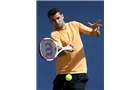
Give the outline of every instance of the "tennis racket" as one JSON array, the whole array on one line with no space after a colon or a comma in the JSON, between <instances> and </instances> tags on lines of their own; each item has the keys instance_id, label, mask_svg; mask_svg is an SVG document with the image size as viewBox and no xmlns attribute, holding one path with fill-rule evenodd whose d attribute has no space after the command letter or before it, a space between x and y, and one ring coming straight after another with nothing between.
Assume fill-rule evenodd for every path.
<instances>
[{"instance_id":1,"label":"tennis racket","mask_svg":"<svg viewBox=\"0 0 140 90\"><path fill-rule=\"evenodd\" d=\"M40 43L40 54L44 60L48 61L52 61L53 60L57 57L59 53L65 50L72 50L72 47L70 46L63 47L57 44L56 42L49 38L43 38Z\"/></svg>"}]
</instances>

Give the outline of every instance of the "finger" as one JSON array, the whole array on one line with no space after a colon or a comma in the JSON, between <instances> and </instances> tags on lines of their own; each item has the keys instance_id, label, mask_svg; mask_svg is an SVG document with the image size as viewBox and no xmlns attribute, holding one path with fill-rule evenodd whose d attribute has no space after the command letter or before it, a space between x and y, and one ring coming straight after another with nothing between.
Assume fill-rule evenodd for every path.
<instances>
[{"instance_id":1,"label":"finger","mask_svg":"<svg viewBox=\"0 0 140 90\"><path fill-rule=\"evenodd\" d=\"M87 23L91 26L96 25L102 20L99 19L98 21L93 24L89 22Z\"/></svg>"},{"instance_id":2,"label":"finger","mask_svg":"<svg viewBox=\"0 0 140 90\"><path fill-rule=\"evenodd\" d=\"M100 26L98 26L97 28L99 31L100 27Z\"/></svg>"},{"instance_id":3,"label":"finger","mask_svg":"<svg viewBox=\"0 0 140 90\"><path fill-rule=\"evenodd\" d=\"M76 46L73 46L73 50L77 49L76 48Z\"/></svg>"},{"instance_id":4,"label":"finger","mask_svg":"<svg viewBox=\"0 0 140 90\"><path fill-rule=\"evenodd\" d=\"M87 23L91 26L93 26L93 24L89 22Z\"/></svg>"},{"instance_id":5,"label":"finger","mask_svg":"<svg viewBox=\"0 0 140 90\"><path fill-rule=\"evenodd\" d=\"M100 19L94 24L98 24L101 20Z\"/></svg>"},{"instance_id":6,"label":"finger","mask_svg":"<svg viewBox=\"0 0 140 90\"><path fill-rule=\"evenodd\" d=\"M102 25L103 24L97 24L97 29L99 30Z\"/></svg>"},{"instance_id":7,"label":"finger","mask_svg":"<svg viewBox=\"0 0 140 90\"><path fill-rule=\"evenodd\" d=\"M69 45L73 48L72 51L73 51L77 48L73 45L71 44Z\"/></svg>"},{"instance_id":8,"label":"finger","mask_svg":"<svg viewBox=\"0 0 140 90\"><path fill-rule=\"evenodd\" d=\"M97 24L97 26L102 26L102 24Z\"/></svg>"}]
</instances>

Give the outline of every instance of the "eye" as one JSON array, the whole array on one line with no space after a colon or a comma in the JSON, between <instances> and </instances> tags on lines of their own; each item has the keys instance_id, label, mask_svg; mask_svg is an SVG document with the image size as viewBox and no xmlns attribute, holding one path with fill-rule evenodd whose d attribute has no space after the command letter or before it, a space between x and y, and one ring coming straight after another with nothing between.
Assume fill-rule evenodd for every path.
<instances>
[{"instance_id":1,"label":"eye","mask_svg":"<svg viewBox=\"0 0 140 90\"><path fill-rule=\"evenodd\" d=\"M55 18L58 19L60 19L60 17Z\"/></svg>"}]
</instances>

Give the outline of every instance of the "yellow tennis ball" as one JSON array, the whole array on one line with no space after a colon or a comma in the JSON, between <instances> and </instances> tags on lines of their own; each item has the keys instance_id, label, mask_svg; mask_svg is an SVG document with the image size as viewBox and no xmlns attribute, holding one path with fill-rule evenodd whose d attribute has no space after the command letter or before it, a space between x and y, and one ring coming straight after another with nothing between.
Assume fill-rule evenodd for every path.
<instances>
[{"instance_id":1,"label":"yellow tennis ball","mask_svg":"<svg viewBox=\"0 0 140 90\"><path fill-rule=\"evenodd\" d=\"M67 81L71 81L72 79L72 75L68 74L65 76L65 78Z\"/></svg>"}]
</instances>

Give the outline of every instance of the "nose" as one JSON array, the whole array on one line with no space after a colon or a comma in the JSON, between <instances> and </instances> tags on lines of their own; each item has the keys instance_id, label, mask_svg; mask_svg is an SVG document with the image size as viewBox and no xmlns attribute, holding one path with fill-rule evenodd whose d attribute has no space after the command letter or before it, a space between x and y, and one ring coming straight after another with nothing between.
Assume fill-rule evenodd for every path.
<instances>
[{"instance_id":1,"label":"nose","mask_svg":"<svg viewBox=\"0 0 140 90\"><path fill-rule=\"evenodd\" d=\"M60 20L56 19L56 23L60 22L58 21Z\"/></svg>"}]
</instances>

